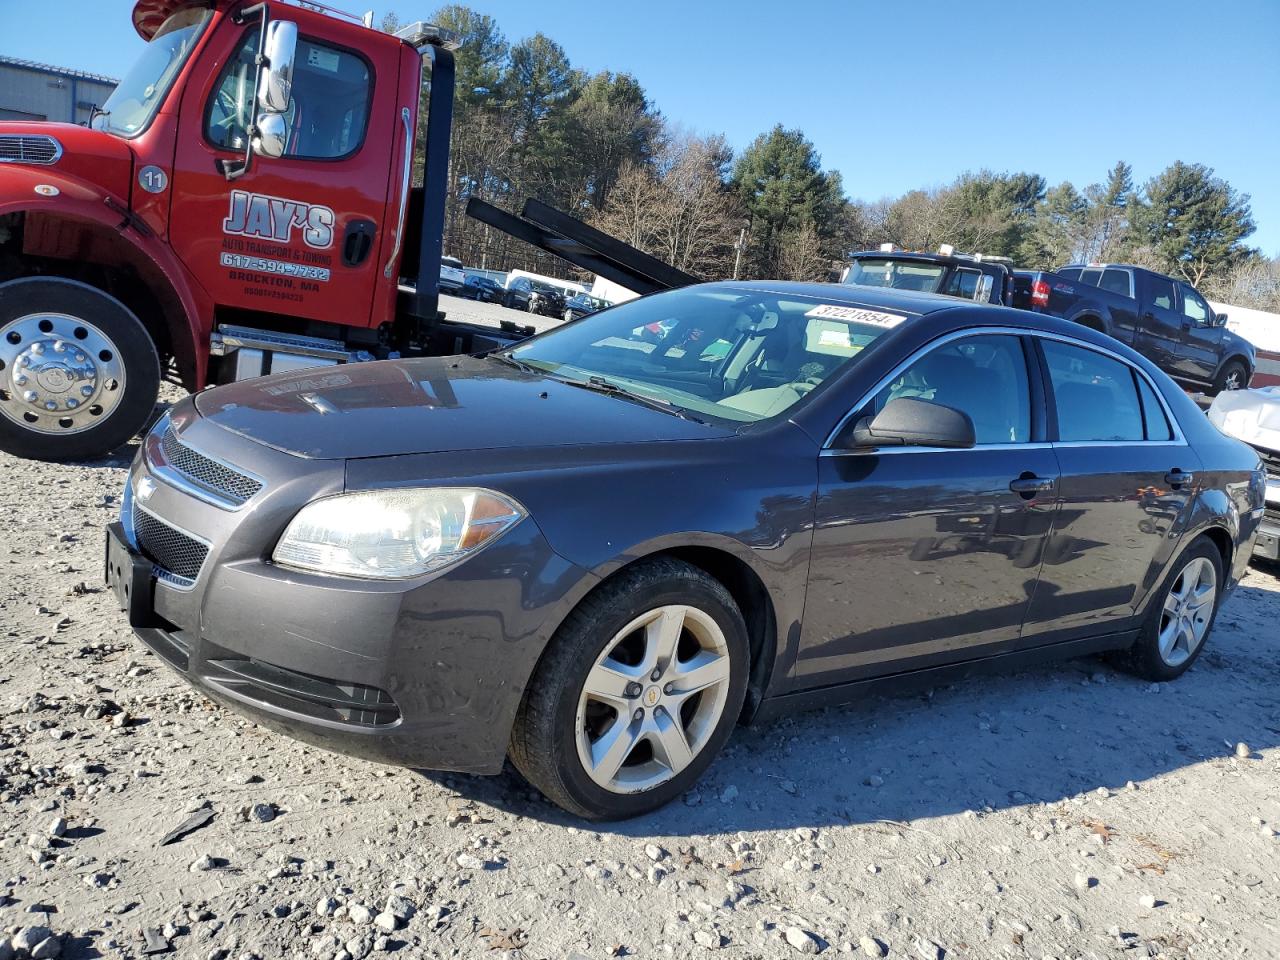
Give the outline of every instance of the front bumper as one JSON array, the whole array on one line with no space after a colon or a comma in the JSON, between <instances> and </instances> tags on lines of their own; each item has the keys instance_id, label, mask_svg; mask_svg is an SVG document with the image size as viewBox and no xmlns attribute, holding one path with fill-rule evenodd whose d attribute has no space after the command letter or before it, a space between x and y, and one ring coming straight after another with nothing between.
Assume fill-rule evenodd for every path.
<instances>
[{"instance_id":1,"label":"front bumper","mask_svg":"<svg viewBox=\"0 0 1280 960\"><path fill-rule=\"evenodd\" d=\"M342 491L345 474L342 462L304 460L240 438L198 417L184 402L178 435L183 444L231 465L251 461L263 489L234 510L175 486L154 438L149 437L130 470L122 521L108 529L108 576L139 640L210 698L280 732L327 749L389 764L484 774L502 770L511 726L526 684L553 626L560 621L585 573L552 551L530 518L465 563L425 579L381 582L322 576L284 569L269 562L270 551L290 519L310 499ZM207 554L192 577L173 577L157 563L159 548L133 520L142 513L206 544ZM140 486L150 491L145 505L136 502ZM128 597L119 579L130 577Z\"/></svg>"},{"instance_id":2,"label":"front bumper","mask_svg":"<svg viewBox=\"0 0 1280 960\"><path fill-rule=\"evenodd\" d=\"M1280 507L1275 504L1268 502L1263 519L1258 529L1257 537L1254 544L1253 557L1280 562Z\"/></svg>"}]
</instances>

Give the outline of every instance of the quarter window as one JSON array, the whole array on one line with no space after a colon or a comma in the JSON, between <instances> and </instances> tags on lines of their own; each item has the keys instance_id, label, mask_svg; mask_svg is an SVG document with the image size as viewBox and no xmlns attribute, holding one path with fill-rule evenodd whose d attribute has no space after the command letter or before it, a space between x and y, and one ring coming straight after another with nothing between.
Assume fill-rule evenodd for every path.
<instances>
[{"instance_id":1,"label":"quarter window","mask_svg":"<svg viewBox=\"0 0 1280 960\"><path fill-rule=\"evenodd\" d=\"M287 131L285 156L309 159L337 159L348 155L360 147L365 132L371 88L371 72L366 62L358 55L303 38L298 38L291 101L285 116ZM254 60L258 41L258 30L250 29L236 56L226 66L208 106L204 131L211 144L228 149L243 150L247 141L247 131L253 117Z\"/></svg>"},{"instance_id":2,"label":"quarter window","mask_svg":"<svg viewBox=\"0 0 1280 960\"><path fill-rule=\"evenodd\" d=\"M1143 411L1144 424L1146 439L1156 441L1165 441L1173 439L1173 434L1166 415L1152 388L1143 376L1135 375L1138 385Z\"/></svg>"},{"instance_id":3,"label":"quarter window","mask_svg":"<svg viewBox=\"0 0 1280 960\"><path fill-rule=\"evenodd\" d=\"M871 413L878 413L892 398L909 397L927 400L963 411L973 420L977 445L1028 442L1030 435L1030 400L1025 357L1020 339L1010 335L980 335L961 339L937 348L914 363L876 395Z\"/></svg>"},{"instance_id":4,"label":"quarter window","mask_svg":"<svg viewBox=\"0 0 1280 960\"><path fill-rule=\"evenodd\" d=\"M1052 340L1041 340L1057 409L1058 439L1063 442L1142 441L1146 435L1143 414L1133 376L1128 365L1091 350Z\"/></svg>"}]
</instances>

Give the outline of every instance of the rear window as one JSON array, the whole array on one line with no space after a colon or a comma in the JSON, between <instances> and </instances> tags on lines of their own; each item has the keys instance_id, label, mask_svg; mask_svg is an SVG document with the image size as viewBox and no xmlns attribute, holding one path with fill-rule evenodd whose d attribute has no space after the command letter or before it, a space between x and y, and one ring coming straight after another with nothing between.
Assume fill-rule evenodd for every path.
<instances>
[{"instance_id":1,"label":"rear window","mask_svg":"<svg viewBox=\"0 0 1280 960\"><path fill-rule=\"evenodd\" d=\"M1096 287L1100 285L1102 273L1101 269L1091 268L1086 268L1081 271L1079 278L1080 282Z\"/></svg>"},{"instance_id":2,"label":"rear window","mask_svg":"<svg viewBox=\"0 0 1280 960\"><path fill-rule=\"evenodd\" d=\"M853 261L844 282L849 284L928 292L937 292L947 270L945 265L907 260L886 259L862 259Z\"/></svg>"},{"instance_id":3,"label":"rear window","mask_svg":"<svg viewBox=\"0 0 1280 960\"><path fill-rule=\"evenodd\" d=\"M1082 268L1076 267L1062 269L1056 272L1061 276L1073 281L1079 281Z\"/></svg>"},{"instance_id":4,"label":"rear window","mask_svg":"<svg viewBox=\"0 0 1280 960\"><path fill-rule=\"evenodd\" d=\"M1132 297L1130 275L1127 271L1120 269L1105 269L1100 285L1102 289L1128 297Z\"/></svg>"},{"instance_id":5,"label":"rear window","mask_svg":"<svg viewBox=\"0 0 1280 960\"><path fill-rule=\"evenodd\" d=\"M1151 302L1153 306L1169 310L1174 309L1174 285L1172 281L1166 278L1154 276L1148 276L1147 283Z\"/></svg>"}]
</instances>

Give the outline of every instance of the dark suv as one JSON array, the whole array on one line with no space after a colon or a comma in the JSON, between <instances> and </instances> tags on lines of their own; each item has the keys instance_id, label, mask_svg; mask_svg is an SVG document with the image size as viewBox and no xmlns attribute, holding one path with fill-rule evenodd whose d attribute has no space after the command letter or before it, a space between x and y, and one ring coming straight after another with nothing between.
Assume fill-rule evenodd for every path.
<instances>
[{"instance_id":1,"label":"dark suv","mask_svg":"<svg viewBox=\"0 0 1280 960\"><path fill-rule=\"evenodd\" d=\"M522 276L512 280L507 288L502 301L504 306L558 319L563 313L565 308L565 298L562 292L549 284Z\"/></svg>"}]
</instances>

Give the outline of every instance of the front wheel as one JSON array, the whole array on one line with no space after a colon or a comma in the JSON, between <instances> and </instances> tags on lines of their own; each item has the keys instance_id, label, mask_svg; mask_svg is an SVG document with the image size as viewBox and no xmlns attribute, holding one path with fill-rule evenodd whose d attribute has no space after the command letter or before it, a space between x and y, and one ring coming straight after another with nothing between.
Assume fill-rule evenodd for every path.
<instances>
[{"instance_id":1,"label":"front wheel","mask_svg":"<svg viewBox=\"0 0 1280 960\"><path fill-rule=\"evenodd\" d=\"M155 345L138 318L118 300L87 284L61 278L33 277L0 284L0 450L22 457L54 461L86 459L104 455L128 441L144 427L154 408L161 374Z\"/></svg>"},{"instance_id":2,"label":"front wheel","mask_svg":"<svg viewBox=\"0 0 1280 960\"><path fill-rule=\"evenodd\" d=\"M530 682L513 727L510 757L525 778L556 804L574 814L597 820L621 819L651 812L692 787L725 743L742 709L749 663L747 632L741 613L723 585L690 564L664 558L631 567L587 597L558 630Z\"/></svg>"},{"instance_id":3,"label":"front wheel","mask_svg":"<svg viewBox=\"0 0 1280 960\"><path fill-rule=\"evenodd\" d=\"M1225 583L1223 561L1217 546L1206 537L1199 537L1178 558L1152 601L1150 611L1125 664L1136 675L1152 681L1170 681L1185 672L1200 654L1214 623Z\"/></svg>"},{"instance_id":4,"label":"front wheel","mask_svg":"<svg viewBox=\"0 0 1280 960\"><path fill-rule=\"evenodd\" d=\"M1248 379L1248 370L1244 363L1236 359L1226 364L1220 372L1214 383L1214 393L1244 389L1247 385Z\"/></svg>"}]
</instances>

